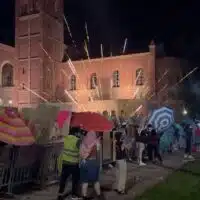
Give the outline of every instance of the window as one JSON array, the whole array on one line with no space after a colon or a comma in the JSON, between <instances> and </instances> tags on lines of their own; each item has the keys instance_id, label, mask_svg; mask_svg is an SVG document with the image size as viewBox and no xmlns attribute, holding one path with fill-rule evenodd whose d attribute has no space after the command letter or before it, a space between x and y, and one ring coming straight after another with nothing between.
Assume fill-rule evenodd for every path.
<instances>
[{"instance_id":1,"label":"window","mask_svg":"<svg viewBox=\"0 0 200 200\"><path fill-rule=\"evenodd\" d=\"M97 77L96 73L94 73L91 75L90 82L90 89L96 89L97 85L98 85L97 81Z\"/></svg>"},{"instance_id":2,"label":"window","mask_svg":"<svg viewBox=\"0 0 200 200\"><path fill-rule=\"evenodd\" d=\"M2 69L2 87L12 87L13 85L13 66L10 64L5 64Z\"/></svg>"},{"instance_id":3,"label":"window","mask_svg":"<svg viewBox=\"0 0 200 200\"><path fill-rule=\"evenodd\" d=\"M33 0L32 5L32 11L34 14L39 12L39 1L37 0Z\"/></svg>"},{"instance_id":4,"label":"window","mask_svg":"<svg viewBox=\"0 0 200 200\"><path fill-rule=\"evenodd\" d=\"M24 1L20 6L20 11L19 15L20 17L23 16L34 14L39 13L40 9L39 8L39 0L29 0L29 1L24 3Z\"/></svg>"},{"instance_id":5,"label":"window","mask_svg":"<svg viewBox=\"0 0 200 200\"><path fill-rule=\"evenodd\" d=\"M28 15L28 4L23 4L25 5L21 5L20 12L20 16L23 16Z\"/></svg>"},{"instance_id":6,"label":"window","mask_svg":"<svg viewBox=\"0 0 200 200\"><path fill-rule=\"evenodd\" d=\"M104 117L108 118L109 116L109 114L107 110L104 110L102 114L103 114Z\"/></svg>"},{"instance_id":7,"label":"window","mask_svg":"<svg viewBox=\"0 0 200 200\"><path fill-rule=\"evenodd\" d=\"M120 80L119 75L119 71L114 71L113 74L113 79L112 77L113 81L113 87L120 87Z\"/></svg>"},{"instance_id":8,"label":"window","mask_svg":"<svg viewBox=\"0 0 200 200\"><path fill-rule=\"evenodd\" d=\"M70 81L70 90L74 91L75 89L76 91L76 76L74 75L72 75Z\"/></svg>"},{"instance_id":9,"label":"window","mask_svg":"<svg viewBox=\"0 0 200 200\"><path fill-rule=\"evenodd\" d=\"M116 116L116 111L115 110L111 110L111 116Z\"/></svg>"},{"instance_id":10,"label":"window","mask_svg":"<svg viewBox=\"0 0 200 200\"><path fill-rule=\"evenodd\" d=\"M137 86L141 86L144 85L144 70L141 68L140 68L136 70L136 84Z\"/></svg>"}]
</instances>

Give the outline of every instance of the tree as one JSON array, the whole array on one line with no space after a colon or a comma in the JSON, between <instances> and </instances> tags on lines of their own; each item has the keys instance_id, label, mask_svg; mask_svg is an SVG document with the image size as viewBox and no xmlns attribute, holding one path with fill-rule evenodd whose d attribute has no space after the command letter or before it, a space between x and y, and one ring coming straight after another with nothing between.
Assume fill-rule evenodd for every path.
<instances>
[{"instance_id":1,"label":"tree","mask_svg":"<svg viewBox=\"0 0 200 200\"><path fill-rule=\"evenodd\" d=\"M179 91L180 99L183 100L184 103L186 108L187 108L188 112L191 117L194 117L200 114L200 93L199 91L200 87L200 83L194 80L186 80L184 83L179 86Z\"/></svg>"}]
</instances>

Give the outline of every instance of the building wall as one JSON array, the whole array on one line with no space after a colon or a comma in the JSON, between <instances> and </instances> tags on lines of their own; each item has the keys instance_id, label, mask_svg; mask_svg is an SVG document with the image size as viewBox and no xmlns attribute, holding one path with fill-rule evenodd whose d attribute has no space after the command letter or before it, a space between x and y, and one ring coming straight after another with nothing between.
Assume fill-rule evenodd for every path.
<instances>
[{"instance_id":1,"label":"building wall","mask_svg":"<svg viewBox=\"0 0 200 200\"><path fill-rule=\"evenodd\" d=\"M48 93L48 97L45 97L49 100L52 100L54 97L54 90L55 80L54 75L55 61L62 61L64 36L62 13L63 13L63 0L56 1L56 5L53 1L38 1L28 0L26 1L16 1L16 31L15 40L18 63L19 84L17 85L18 89L18 103L22 106L26 106L30 104L36 104L42 102L41 98L44 94Z\"/></svg>"},{"instance_id":2,"label":"building wall","mask_svg":"<svg viewBox=\"0 0 200 200\"><path fill-rule=\"evenodd\" d=\"M73 97L75 101L82 103L87 103L88 101L97 100L122 99L135 99L135 91L138 91L136 96L138 97L142 95L146 91L153 92L155 83L154 75L155 67L153 64L152 59L153 56L151 52L141 53L114 57L110 57L102 59L95 59L69 62L60 64L57 65L57 82L63 89L67 90L68 95L66 95L69 102L71 100L69 96ZM136 84L136 69L144 69L144 85L138 86ZM91 75L96 73L98 83L96 89L90 89L91 81ZM119 87L113 87L113 72L119 71ZM71 78L75 72L76 78L76 90L71 91Z\"/></svg>"},{"instance_id":3,"label":"building wall","mask_svg":"<svg viewBox=\"0 0 200 200\"><path fill-rule=\"evenodd\" d=\"M174 100L179 99L178 94L178 90L179 88L175 86L181 79L183 76L183 70L187 62L181 59L173 57L162 57L164 58L160 58L156 59L156 80L157 86L156 90L158 98L160 102L165 102L165 101L170 99Z\"/></svg>"},{"instance_id":4,"label":"building wall","mask_svg":"<svg viewBox=\"0 0 200 200\"><path fill-rule=\"evenodd\" d=\"M18 80L16 66L15 68L16 64L15 48L2 44L0 44L0 75L1 73L0 80L0 104L8 105L9 101L12 100L12 102L16 107L18 101L17 96L16 88L14 86L17 84ZM3 74L3 68L7 65L9 65L13 67L13 85L9 85L9 86L2 85L3 81L2 72Z\"/></svg>"}]
</instances>

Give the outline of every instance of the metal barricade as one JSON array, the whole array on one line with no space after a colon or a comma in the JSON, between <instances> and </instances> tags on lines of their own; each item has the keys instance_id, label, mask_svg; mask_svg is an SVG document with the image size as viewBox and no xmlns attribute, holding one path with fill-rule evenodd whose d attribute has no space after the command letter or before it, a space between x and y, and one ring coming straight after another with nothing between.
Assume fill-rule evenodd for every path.
<instances>
[{"instance_id":1,"label":"metal barricade","mask_svg":"<svg viewBox=\"0 0 200 200\"><path fill-rule=\"evenodd\" d=\"M6 146L3 150L1 148L0 165L0 190L4 192L5 193L12 194L13 190L16 186L22 186L25 184L34 182L38 174L34 173L38 170L36 163L37 159L37 146L22 147L18 148L14 147L10 147Z\"/></svg>"},{"instance_id":2,"label":"metal barricade","mask_svg":"<svg viewBox=\"0 0 200 200\"><path fill-rule=\"evenodd\" d=\"M37 177L38 166L37 164L38 158L37 160L38 150L37 146L33 145L35 146L22 147L14 149L12 150L14 150L12 158L12 162L10 176L9 192L12 192L12 188L19 186L22 186L29 183L34 183Z\"/></svg>"},{"instance_id":3,"label":"metal barricade","mask_svg":"<svg viewBox=\"0 0 200 200\"><path fill-rule=\"evenodd\" d=\"M41 189L50 184L58 182L59 178L58 167L58 159L63 149L63 143L54 143L46 145L36 145L25 147L10 147L6 146L0 149L0 190L6 193L12 194L15 188L19 187L23 187L25 185L30 184L35 184L39 185ZM113 161L115 160L114 151L113 140L112 136L112 152L110 156L110 160ZM102 150L102 162L103 160L103 152Z\"/></svg>"},{"instance_id":4,"label":"metal barricade","mask_svg":"<svg viewBox=\"0 0 200 200\"><path fill-rule=\"evenodd\" d=\"M40 182L41 187L43 187L49 184L51 184L56 183L59 179L58 166L57 161L58 163L58 158L60 155L63 148L63 143L54 143L42 147L43 151L43 155L41 157L40 171L38 179Z\"/></svg>"},{"instance_id":5,"label":"metal barricade","mask_svg":"<svg viewBox=\"0 0 200 200\"><path fill-rule=\"evenodd\" d=\"M9 153L10 148L4 147L5 148L1 148L0 157L0 188L1 190L8 187L9 182L9 178L10 170L9 171L10 166Z\"/></svg>"}]
</instances>

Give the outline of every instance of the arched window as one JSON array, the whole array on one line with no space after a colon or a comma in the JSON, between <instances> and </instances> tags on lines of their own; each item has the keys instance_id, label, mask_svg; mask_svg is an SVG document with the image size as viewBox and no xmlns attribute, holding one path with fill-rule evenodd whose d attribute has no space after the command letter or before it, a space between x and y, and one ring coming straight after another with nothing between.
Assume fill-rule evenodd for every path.
<instances>
[{"instance_id":1,"label":"arched window","mask_svg":"<svg viewBox=\"0 0 200 200\"><path fill-rule=\"evenodd\" d=\"M113 87L120 87L120 82L119 71L117 70L113 72L113 79L112 77L113 81Z\"/></svg>"},{"instance_id":2,"label":"arched window","mask_svg":"<svg viewBox=\"0 0 200 200\"><path fill-rule=\"evenodd\" d=\"M141 86L144 85L144 70L141 68L140 68L136 70L136 84L137 86Z\"/></svg>"},{"instance_id":3,"label":"arched window","mask_svg":"<svg viewBox=\"0 0 200 200\"><path fill-rule=\"evenodd\" d=\"M8 64L5 64L2 68L2 87L12 87L13 85L13 75L14 75L13 71L13 67L12 65L7 63Z\"/></svg>"},{"instance_id":4,"label":"arched window","mask_svg":"<svg viewBox=\"0 0 200 200\"><path fill-rule=\"evenodd\" d=\"M76 91L76 76L74 75L72 75L70 81L70 90L74 91L75 89Z\"/></svg>"},{"instance_id":5,"label":"arched window","mask_svg":"<svg viewBox=\"0 0 200 200\"><path fill-rule=\"evenodd\" d=\"M95 89L96 88L98 84L97 77L96 73L94 73L91 75L90 82L90 89Z\"/></svg>"},{"instance_id":6,"label":"arched window","mask_svg":"<svg viewBox=\"0 0 200 200\"><path fill-rule=\"evenodd\" d=\"M111 112L111 117L116 117L116 112L117 111L113 110Z\"/></svg>"}]
</instances>

